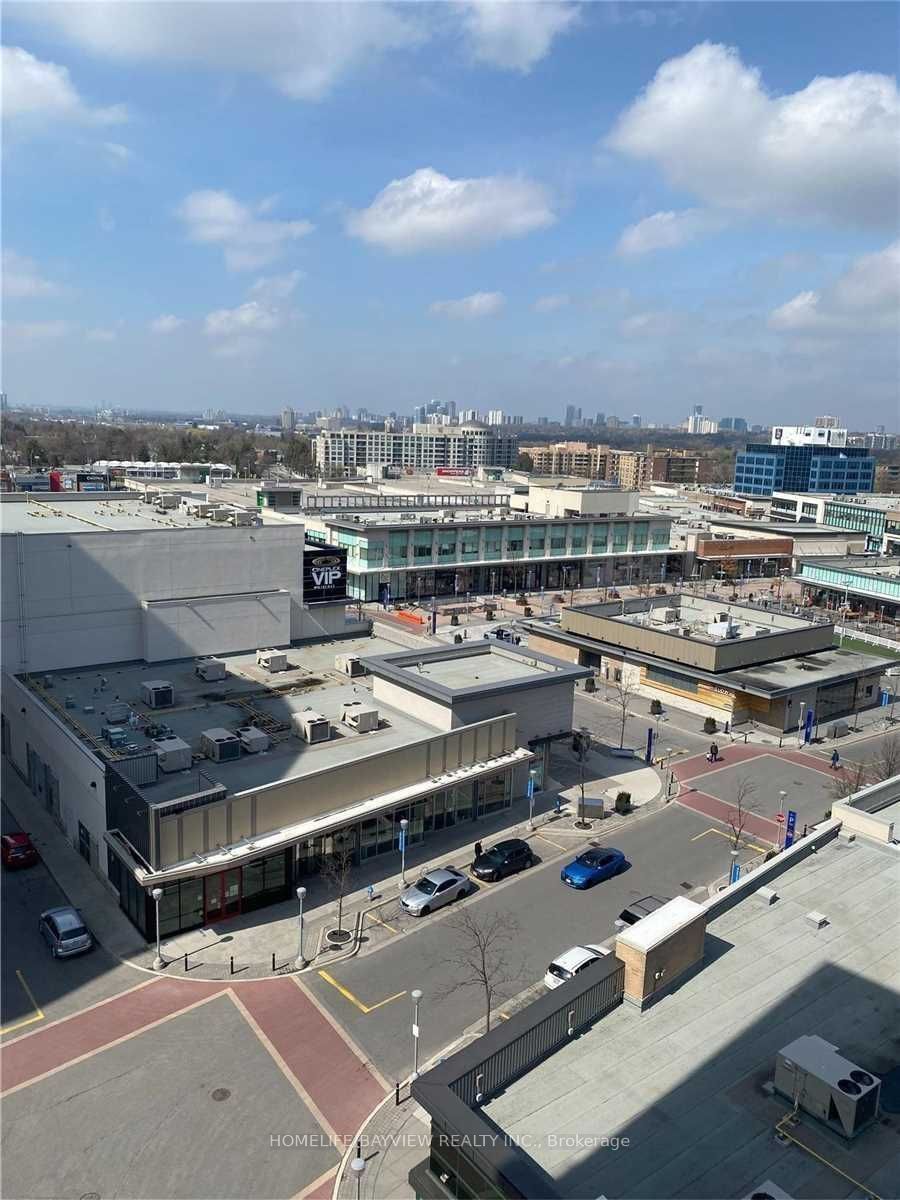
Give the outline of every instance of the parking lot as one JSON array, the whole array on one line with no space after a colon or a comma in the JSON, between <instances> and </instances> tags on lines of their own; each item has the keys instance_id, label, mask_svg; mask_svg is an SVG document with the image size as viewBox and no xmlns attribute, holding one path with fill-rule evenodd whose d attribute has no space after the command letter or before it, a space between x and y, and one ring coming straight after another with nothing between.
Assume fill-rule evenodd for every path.
<instances>
[{"instance_id":1,"label":"parking lot","mask_svg":"<svg viewBox=\"0 0 900 1200\"><path fill-rule=\"evenodd\" d=\"M420 1015L422 1061L439 1052L483 1016L483 995L475 988L458 989L459 972L451 960L459 947L453 919L465 904L483 921L501 913L515 921L513 940L517 974L508 991L511 996L540 981L549 962L559 953L579 941L603 941L615 935L615 918L625 905L646 895L690 895L726 873L731 860L728 833L704 817L673 804L660 811L619 827L615 834L596 839L622 849L631 865L622 875L581 893L562 885L558 871L585 843L549 825L529 840L542 861L521 874L498 884L483 884L476 893L424 918L413 918L391 903L378 912L380 923L369 926L366 947L359 956L305 976L309 987L389 1079L404 1078L411 1069L411 990L423 990ZM741 852L743 862L767 847L749 840Z\"/></svg>"}]
</instances>

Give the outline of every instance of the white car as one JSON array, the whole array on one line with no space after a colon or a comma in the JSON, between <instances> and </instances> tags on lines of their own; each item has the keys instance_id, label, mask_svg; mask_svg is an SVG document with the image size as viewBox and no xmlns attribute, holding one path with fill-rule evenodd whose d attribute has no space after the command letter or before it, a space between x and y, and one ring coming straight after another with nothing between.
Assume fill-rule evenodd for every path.
<instances>
[{"instance_id":1,"label":"white car","mask_svg":"<svg viewBox=\"0 0 900 1200\"><path fill-rule=\"evenodd\" d=\"M574 978L590 964L611 953L610 949L599 945L588 944L575 946L566 951L551 962L544 977L544 984L551 990Z\"/></svg>"}]
</instances>

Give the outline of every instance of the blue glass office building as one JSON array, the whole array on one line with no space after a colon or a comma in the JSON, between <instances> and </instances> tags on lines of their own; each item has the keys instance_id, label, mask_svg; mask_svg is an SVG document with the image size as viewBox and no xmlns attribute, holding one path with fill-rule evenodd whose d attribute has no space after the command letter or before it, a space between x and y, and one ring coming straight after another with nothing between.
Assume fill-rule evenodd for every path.
<instances>
[{"instance_id":1,"label":"blue glass office building","mask_svg":"<svg viewBox=\"0 0 900 1200\"><path fill-rule=\"evenodd\" d=\"M845 447L806 445L749 444L735 456L734 492L739 495L770 497L774 491L844 493L872 492L874 484L875 462L866 447Z\"/></svg>"}]
</instances>

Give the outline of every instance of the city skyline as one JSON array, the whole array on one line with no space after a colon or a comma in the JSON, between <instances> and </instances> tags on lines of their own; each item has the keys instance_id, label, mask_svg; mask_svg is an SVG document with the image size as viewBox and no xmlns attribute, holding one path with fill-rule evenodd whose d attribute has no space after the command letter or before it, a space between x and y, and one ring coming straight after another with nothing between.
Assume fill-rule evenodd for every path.
<instances>
[{"instance_id":1,"label":"city skyline","mask_svg":"<svg viewBox=\"0 0 900 1200\"><path fill-rule=\"evenodd\" d=\"M750 413L756 421L804 423L817 411L842 411L850 394L870 425L896 425L897 302L895 13L888 5L808 5L534 6L511 15L498 5L364 6L332 48L337 7L235 4L220 8L212 25L205 6L118 5L9 5L5 34L5 388L15 403L259 413L348 407L407 413L433 396L481 412L500 409L533 420L566 407L674 425L698 403L709 416ZM693 153L697 122L710 131L703 156Z\"/></svg>"}]
</instances>

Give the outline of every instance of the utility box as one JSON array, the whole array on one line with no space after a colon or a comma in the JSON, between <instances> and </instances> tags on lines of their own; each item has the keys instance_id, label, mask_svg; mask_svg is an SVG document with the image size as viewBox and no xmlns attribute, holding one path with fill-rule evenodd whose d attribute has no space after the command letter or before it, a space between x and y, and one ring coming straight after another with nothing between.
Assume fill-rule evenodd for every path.
<instances>
[{"instance_id":1,"label":"utility box","mask_svg":"<svg viewBox=\"0 0 900 1200\"><path fill-rule=\"evenodd\" d=\"M269 672L274 673L288 670L287 653L284 651L269 649L264 649L256 651L256 665Z\"/></svg>"},{"instance_id":2,"label":"utility box","mask_svg":"<svg viewBox=\"0 0 900 1200\"><path fill-rule=\"evenodd\" d=\"M355 677L365 675L365 670L359 655L349 654L340 654L335 657L335 669L338 671L351 677Z\"/></svg>"},{"instance_id":3,"label":"utility box","mask_svg":"<svg viewBox=\"0 0 900 1200\"><path fill-rule=\"evenodd\" d=\"M377 730L379 723L379 713L377 707L358 702L346 702L342 705L341 716L342 722L358 732L363 733Z\"/></svg>"},{"instance_id":4,"label":"utility box","mask_svg":"<svg viewBox=\"0 0 900 1200\"><path fill-rule=\"evenodd\" d=\"M179 737L173 735L159 738L153 740L152 744L157 756L159 768L164 772L172 772L184 770L190 768L192 763L192 754L190 745Z\"/></svg>"},{"instance_id":5,"label":"utility box","mask_svg":"<svg viewBox=\"0 0 900 1200\"><path fill-rule=\"evenodd\" d=\"M171 510L180 507L181 499L176 493L163 492L158 495L156 502L158 507L163 510Z\"/></svg>"},{"instance_id":6,"label":"utility box","mask_svg":"<svg viewBox=\"0 0 900 1200\"><path fill-rule=\"evenodd\" d=\"M117 725L128 720L130 708L126 703L120 702L115 702L107 706L105 712L105 716L110 725Z\"/></svg>"},{"instance_id":7,"label":"utility box","mask_svg":"<svg viewBox=\"0 0 900 1200\"><path fill-rule=\"evenodd\" d=\"M220 681L225 679L227 675L227 670L224 661L214 658L206 658L198 661L195 668L196 675L206 681Z\"/></svg>"},{"instance_id":8,"label":"utility box","mask_svg":"<svg viewBox=\"0 0 900 1200\"><path fill-rule=\"evenodd\" d=\"M329 740L331 735L330 721L321 714L310 709L293 714L292 719L295 735L310 744L321 743Z\"/></svg>"},{"instance_id":9,"label":"utility box","mask_svg":"<svg viewBox=\"0 0 900 1200\"><path fill-rule=\"evenodd\" d=\"M118 748L124 746L128 740L129 732L126 728L119 726L109 726L102 728L103 735L108 744L112 748Z\"/></svg>"},{"instance_id":10,"label":"utility box","mask_svg":"<svg viewBox=\"0 0 900 1200\"><path fill-rule=\"evenodd\" d=\"M253 525L254 519L253 515L248 511L243 510L239 510L231 513L231 523L236 527L241 527Z\"/></svg>"},{"instance_id":11,"label":"utility box","mask_svg":"<svg viewBox=\"0 0 900 1200\"><path fill-rule=\"evenodd\" d=\"M213 761L220 762L232 761L238 759L241 753L241 740L236 734L224 728L218 727L203 731L201 735L201 749L207 758Z\"/></svg>"},{"instance_id":12,"label":"utility box","mask_svg":"<svg viewBox=\"0 0 900 1200\"><path fill-rule=\"evenodd\" d=\"M140 685L142 701L149 707L156 709L170 707L174 704L175 695L173 684L169 681L157 679L142 681Z\"/></svg>"},{"instance_id":13,"label":"utility box","mask_svg":"<svg viewBox=\"0 0 900 1200\"><path fill-rule=\"evenodd\" d=\"M247 726L237 729L237 735L245 752L250 753L257 753L267 750L270 744L269 736L262 730L254 726Z\"/></svg>"}]
</instances>

